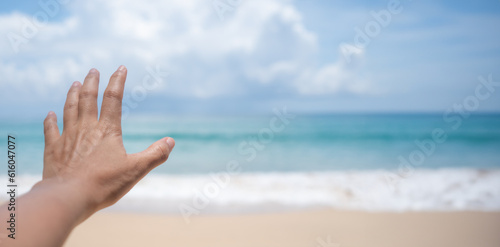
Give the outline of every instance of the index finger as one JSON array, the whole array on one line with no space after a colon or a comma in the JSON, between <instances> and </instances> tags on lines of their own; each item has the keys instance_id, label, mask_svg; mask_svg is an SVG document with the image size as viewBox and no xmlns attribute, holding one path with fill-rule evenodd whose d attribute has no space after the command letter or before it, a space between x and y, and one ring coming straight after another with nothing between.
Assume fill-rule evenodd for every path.
<instances>
[{"instance_id":1,"label":"index finger","mask_svg":"<svg viewBox=\"0 0 500 247\"><path fill-rule=\"evenodd\" d=\"M125 66L121 65L115 73L111 77L107 87L103 95L103 99L100 117L99 121L103 121L112 126L117 127L121 127L122 102L125 82L127 73L127 70Z\"/></svg>"}]
</instances>

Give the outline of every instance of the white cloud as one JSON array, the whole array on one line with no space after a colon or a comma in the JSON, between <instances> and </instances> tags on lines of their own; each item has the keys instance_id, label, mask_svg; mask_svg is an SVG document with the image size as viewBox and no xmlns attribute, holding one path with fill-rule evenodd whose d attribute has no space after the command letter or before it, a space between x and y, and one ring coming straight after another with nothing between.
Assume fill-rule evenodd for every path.
<instances>
[{"instance_id":1,"label":"white cloud","mask_svg":"<svg viewBox=\"0 0 500 247\"><path fill-rule=\"evenodd\" d=\"M359 75L359 68L362 66L364 58L364 52L362 48L349 47L346 49L342 43L339 47L339 54L341 54L337 62L329 64L315 69L303 71L296 81L296 85L300 93L305 94L310 94L314 95L335 93L341 91L357 94L367 94L372 93L369 83L366 78Z\"/></svg>"},{"instance_id":2,"label":"white cloud","mask_svg":"<svg viewBox=\"0 0 500 247\"><path fill-rule=\"evenodd\" d=\"M68 85L75 80L81 80L90 67L96 67L107 76L120 64L126 64L130 70L129 85L140 84L145 67L163 64L171 70L172 77L162 93L174 94L178 96L207 98L233 94L244 95L256 85L272 84L298 94L328 94L344 91L355 93L367 93L368 82L354 75L358 66L347 65L342 59L327 65L317 65L317 36L304 25L301 14L288 0L271 0L245 1L234 9L222 23L209 1L200 0L186 1L180 0L162 1L102 0L98 1L82 1L71 3L56 14L65 14L63 21L53 21L40 27L27 44L21 44L18 53L14 52L7 39L3 39L0 50L0 73L4 77L0 82L0 90L16 90L32 97L44 98L57 96L63 98ZM23 23L33 19L29 14L12 13L0 16L0 30L2 34L13 33L22 35Z\"/></svg>"}]
</instances>

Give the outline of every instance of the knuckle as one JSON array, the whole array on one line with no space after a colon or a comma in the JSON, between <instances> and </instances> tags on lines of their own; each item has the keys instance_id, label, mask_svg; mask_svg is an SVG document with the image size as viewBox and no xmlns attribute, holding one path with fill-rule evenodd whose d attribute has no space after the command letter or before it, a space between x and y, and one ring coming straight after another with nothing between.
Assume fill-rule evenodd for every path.
<instances>
[{"instance_id":1,"label":"knuckle","mask_svg":"<svg viewBox=\"0 0 500 247\"><path fill-rule=\"evenodd\" d=\"M169 156L169 152L168 148L164 145L157 145L156 148L156 153L158 154L159 160L159 161L163 162L167 160Z\"/></svg>"},{"instance_id":2,"label":"knuckle","mask_svg":"<svg viewBox=\"0 0 500 247\"><path fill-rule=\"evenodd\" d=\"M81 88L82 87L74 87L72 86L69 90L67 94L67 95L71 95L76 93L80 93L79 92Z\"/></svg>"},{"instance_id":3,"label":"knuckle","mask_svg":"<svg viewBox=\"0 0 500 247\"><path fill-rule=\"evenodd\" d=\"M93 138L96 140L100 140L104 137L105 133L105 132L98 128L96 128L96 129L93 133Z\"/></svg>"},{"instance_id":4,"label":"knuckle","mask_svg":"<svg viewBox=\"0 0 500 247\"><path fill-rule=\"evenodd\" d=\"M52 145L48 145L45 149L44 152L44 156L49 157L59 157L60 155L60 150L59 150Z\"/></svg>"},{"instance_id":5,"label":"knuckle","mask_svg":"<svg viewBox=\"0 0 500 247\"><path fill-rule=\"evenodd\" d=\"M93 90L81 90L80 94L79 95L80 98L97 98L98 94L98 92Z\"/></svg>"},{"instance_id":6,"label":"knuckle","mask_svg":"<svg viewBox=\"0 0 500 247\"><path fill-rule=\"evenodd\" d=\"M48 125L44 125L44 133L47 134L50 130L52 128Z\"/></svg>"},{"instance_id":7,"label":"knuckle","mask_svg":"<svg viewBox=\"0 0 500 247\"><path fill-rule=\"evenodd\" d=\"M48 118L44 120L44 131L45 133L49 132L53 127L54 129L54 126L52 122L51 123L50 118L49 120Z\"/></svg>"},{"instance_id":8,"label":"knuckle","mask_svg":"<svg viewBox=\"0 0 500 247\"><path fill-rule=\"evenodd\" d=\"M122 132L121 128L115 126L111 126L113 127L108 128L107 134L111 136L115 136L118 137L122 136Z\"/></svg>"},{"instance_id":9,"label":"knuckle","mask_svg":"<svg viewBox=\"0 0 500 247\"><path fill-rule=\"evenodd\" d=\"M112 136L120 136L122 135L122 131L120 126L117 126L107 121L104 121L101 126L103 126L100 128L103 134L103 135Z\"/></svg>"},{"instance_id":10,"label":"knuckle","mask_svg":"<svg viewBox=\"0 0 500 247\"><path fill-rule=\"evenodd\" d=\"M72 101L67 101L64 107L64 111L72 110L78 107L78 102Z\"/></svg>"},{"instance_id":11,"label":"knuckle","mask_svg":"<svg viewBox=\"0 0 500 247\"><path fill-rule=\"evenodd\" d=\"M122 70L116 70L113 74L113 76L120 77L125 75L126 73L126 71Z\"/></svg>"},{"instance_id":12,"label":"knuckle","mask_svg":"<svg viewBox=\"0 0 500 247\"><path fill-rule=\"evenodd\" d=\"M118 80L123 76L123 72L119 71L117 71L110 77L110 81Z\"/></svg>"},{"instance_id":13,"label":"knuckle","mask_svg":"<svg viewBox=\"0 0 500 247\"><path fill-rule=\"evenodd\" d=\"M88 73L86 77L85 76L85 80L97 78L99 78L99 71L96 71L96 73Z\"/></svg>"},{"instance_id":14,"label":"knuckle","mask_svg":"<svg viewBox=\"0 0 500 247\"><path fill-rule=\"evenodd\" d=\"M122 95L119 91L115 90L106 90L103 96L104 97L108 99L115 100L122 100Z\"/></svg>"}]
</instances>

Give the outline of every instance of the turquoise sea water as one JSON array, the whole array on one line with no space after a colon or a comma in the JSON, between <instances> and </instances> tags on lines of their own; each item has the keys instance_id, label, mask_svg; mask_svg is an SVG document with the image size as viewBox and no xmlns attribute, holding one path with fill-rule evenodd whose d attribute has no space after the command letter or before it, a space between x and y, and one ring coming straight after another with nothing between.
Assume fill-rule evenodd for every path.
<instances>
[{"instance_id":1,"label":"turquoise sea water","mask_svg":"<svg viewBox=\"0 0 500 247\"><path fill-rule=\"evenodd\" d=\"M317 115L297 115L284 123L275 115L264 116L203 117L131 116L123 119L123 134L125 147L129 153L139 152L161 137L170 136L176 138L176 146L167 163L157 168L137 184L128 194L108 210L154 212L186 215L182 208L194 208L197 214L277 211L307 208L329 208L372 211L455 210L500 210L500 115L473 115L466 119L457 117L444 119L442 115L423 114ZM0 122L2 137L14 132L17 139L17 180L21 194L27 191L41 178L43 151L43 128L41 119L37 121ZM225 174L228 162L240 164L241 173ZM432 139L433 132L447 138ZM0 149L6 150L6 139L0 143ZM0 181L8 181L6 170ZM401 159L411 162L400 167ZM6 195L0 195L0 201L7 199ZM200 206L199 201L208 202Z\"/></svg>"},{"instance_id":2,"label":"turquoise sea water","mask_svg":"<svg viewBox=\"0 0 500 247\"><path fill-rule=\"evenodd\" d=\"M198 174L224 170L229 161L237 161L242 167L242 172L256 172L317 171L398 169L400 156L408 160L413 152L421 152L419 156L414 156L412 161L418 161L415 166L428 169L445 168L500 168L500 115L473 115L466 119L461 119L461 125L455 129L457 121L444 120L442 115L424 114L378 114L361 115L352 114L348 115L297 115L285 125L279 121L273 122L276 117L272 115L255 117L240 116L236 117L167 117L158 115L152 116L130 116L123 120L123 134L125 147L129 153L140 151L155 141L165 136L174 137L177 144L167 163L155 169L154 173L179 174ZM15 133L18 141L19 172L23 174L38 174L42 171L43 148L43 128L41 120L29 122L2 121L0 125L3 133ZM415 142L427 142L432 139L433 130L442 129L447 137L443 143L428 144L427 149L434 152L423 152Z\"/></svg>"}]
</instances>

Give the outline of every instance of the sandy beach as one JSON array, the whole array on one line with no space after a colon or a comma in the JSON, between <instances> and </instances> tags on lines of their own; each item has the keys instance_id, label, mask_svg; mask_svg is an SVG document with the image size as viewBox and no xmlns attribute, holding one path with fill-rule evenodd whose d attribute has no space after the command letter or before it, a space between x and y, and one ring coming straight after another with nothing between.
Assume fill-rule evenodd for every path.
<instances>
[{"instance_id":1,"label":"sandy beach","mask_svg":"<svg viewBox=\"0 0 500 247\"><path fill-rule=\"evenodd\" d=\"M239 246L282 246L291 247L295 246L328 247L374 247L381 246L385 247L400 246L411 247L432 246L441 247L450 246L457 247L464 246L500 247L500 212L437 212L379 213L324 210L266 214L240 215L210 215L193 217L188 225L181 216L171 215L136 214L105 212L98 213L76 228L64 245L68 247L91 246L118 246L122 247L133 246Z\"/></svg>"}]
</instances>

